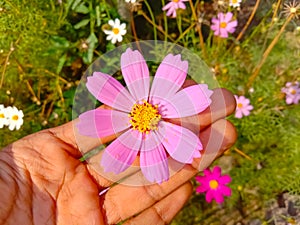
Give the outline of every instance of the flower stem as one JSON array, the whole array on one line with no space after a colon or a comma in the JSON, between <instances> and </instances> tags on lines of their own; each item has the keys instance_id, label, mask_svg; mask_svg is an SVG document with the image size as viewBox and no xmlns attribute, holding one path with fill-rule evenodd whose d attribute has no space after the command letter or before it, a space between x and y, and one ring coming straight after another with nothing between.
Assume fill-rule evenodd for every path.
<instances>
[{"instance_id":1,"label":"flower stem","mask_svg":"<svg viewBox=\"0 0 300 225\"><path fill-rule=\"evenodd\" d=\"M201 30L201 26L197 26L196 24L196 27L199 37L200 44L200 48L201 48L203 52L203 56L206 60L207 57L207 54L204 42L203 37ZM195 23L197 23L198 19L192 0L189 0L189 2L192 12L193 17L195 21Z\"/></svg>"},{"instance_id":2,"label":"flower stem","mask_svg":"<svg viewBox=\"0 0 300 225\"><path fill-rule=\"evenodd\" d=\"M4 63L3 70L1 76L0 85L0 89L1 89L4 82L5 72L6 74L7 65L9 64L9 60L10 56L15 49L14 46L13 42L11 42L10 49L10 50L7 55ZM15 43L16 46L19 41L20 39L20 36Z\"/></svg>"},{"instance_id":3,"label":"flower stem","mask_svg":"<svg viewBox=\"0 0 300 225\"><path fill-rule=\"evenodd\" d=\"M148 2L146 1L148 0L144 0L144 2L150 14L150 16L152 21L151 25L152 23L153 27L154 40L157 40L157 25L155 23L155 18L151 8ZM144 17L145 17L146 14L143 13ZM156 26L153 25L155 24Z\"/></svg>"},{"instance_id":4,"label":"flower stem","mask_svg":"<svg viewBox=\"0 0 300 225\"><path fill-rule=\"evenodd\" d=\"M260 1L261 0L257 0L252 12L245 25L239 34L236 39L236 41L239 41L242 37L245 32L248 28L253 19L256 12L258 8Z\"/></svg>"},{"instance_id":5,"label":"flower stem","mask_svg":"<svg viewBox=\"0 0 300 225\"><path fill-rule=\"evenodd\" d=\"M141 12L141 15L154 27L158 30L164 35L168 37L168 40L169 38L172 42L175 41L172 37L169 36L171 35L169 35L160 27L154 22L143 12Z\"/></svg>"},{"instance_id":6,"label":"flower stem","mask_svg":"<svg viewBox=\"0 0 300 225\"><path fill-rule=\"evenodd\" d=\"M140 52L142 52L140 46L139 42L138 42L139 40L136 32L136 28L134 18L132 10L130 14L131 23L131 27L134 38L138 48Z\"/></svg>"},{"instance_id":7,"label":"flower stem","mask_svg":"<svg viewBox=\"0 0 300 225\"><path fill-rule=\"evenodd\" d=\"M289 16L283 25L280 30L275 37L266 50L263 55L262 58L258 64L254 69L251 76L250 76L249 80L247 84L247 88L250 88L252 85L254 81L258 75L260 71L260 70L267 58L273 48L278 41L281 35L284 31L289 22L291 21L294 16L294 14L290 14Z\"/></svg>"},{"instance_id":8,"label":"flower stem","mask_svg":"<svg viewBox=\"0 0 300 225\"><path fill-rule=\"evenodd\" d=\"M278 0L278 1L275 8L273 13L271 22L270 23L266 34L265 37L262 49L262 51L264 50L267 44L268 36L269 33L273 27L274 23L274 20L277 14L279 8L281 4L281 0Z\"/></svg>"},{"instance_id":9,"label":"flower stem","mask_svg":"<svg viewBox=\"0 0 300 225\"><path fill-rule=\"evenodd\" d=\"M187 28L187 29L183 31L180 35L174 42L174 44L178 43L191 29L196 25L192 24Z\"/></svg>"},{"instance_id":10,"label":"flower stem","mask_svg":"<svg viewBox=\"0 0 300 225\"><path fill-rule=\"evenodd\" d=\"M168 35L167 37L168 33L168 23L166 13L163 13L164 24L164 28L165 32L167 35L163 36L165 37L165 41L167 41ZM165 0L161 0L163 6L164 4L165 6Z\"/></svg>"},{"instance_id":11,"label":"flower stem","mask_svg":"<svg viewBox=\"0 0 300 225\"><path fill-rule=\"evenodd\" d=\"M234 152L235 151L242 156L249 160L251 160L253 159L241 150L237 148L234 148Z\"/></svg>"}]
</instances>

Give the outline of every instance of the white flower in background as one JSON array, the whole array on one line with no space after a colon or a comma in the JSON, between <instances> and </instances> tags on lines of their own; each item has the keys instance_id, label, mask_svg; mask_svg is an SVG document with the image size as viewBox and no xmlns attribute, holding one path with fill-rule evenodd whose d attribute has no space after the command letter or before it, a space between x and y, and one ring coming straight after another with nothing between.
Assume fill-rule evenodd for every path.
<instances>
[{"instance_id":1,"label":"white flower in background","mask_svg":"<svg viewBox=\"0 0 300 225\"><path fill-rule=\"evenodd\" d=\"M123 40L123 35L125 35L127 31L126 30L126 24L124 23L121 24L120 20L117 18L114 20L109 20L108 23L111 27L113 29L109 30L105 29L103 30L104 32L107 36L106 40L110 40L114 45L117 41L120 42Z\"/></svg>"},{"instance_id":2,"label":"white flower in background","mask_svg":"<svg viewBox=\"0 0 300 225\"><path fill-rule=\"evenodd\" d=\"M240 7L240 2L241 4L242 0L230 0L229 3L229 5L235 8Z\"/></svg>"},{"instance_id":3,"label":"white flower in background","mask_svg":"<svg viewBox=\"0 0 300 225\"><path fill-rule=\"evenodd\" d=\"M136 3L136 0L125 0L126 3L132 3L132 4Z\"/></svg>"},{"instance_id":4,"label":"white flower in background","mask_svg":"<svg viewBox=\"0 0 300 225\"><path fill-rule=\"evenodd\" d=\"M8 119L7 118L7 110L1 103L0 105L0 128L4 128L3 127L8 125L9 123Z\"/></svg>"},{"instance_id":5,"label":"white flower in background","mask_svg":"<svg viewBox=\"0 0 300 225\"><path fill-rule=\"evenodd\" d=\"M13 129L19 130L21 126L23 123L23 119L24 115L22 110L18 110L15 106L12 107L10 106L6 108L6 110L7 114L9 123L8 126L9 130L15 130Z\"/></svg>"}]
</instances>

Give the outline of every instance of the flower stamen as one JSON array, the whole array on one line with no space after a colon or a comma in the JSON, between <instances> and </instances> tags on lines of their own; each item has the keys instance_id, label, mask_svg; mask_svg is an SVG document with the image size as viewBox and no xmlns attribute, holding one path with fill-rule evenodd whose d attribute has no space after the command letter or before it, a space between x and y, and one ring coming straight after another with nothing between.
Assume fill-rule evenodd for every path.
<instances>
[{"instance_id":1,"label":"flower stamen","mask_svg":"<svg viewBox=\"0 0 300 225\"><path fill-rule=\"evenodd\" d=\"M17 120L19 119L18 115L14 115L12 116L12 120L18 121Z\"/></svg>"},{"instance_id":2,"label":"flower stamen","mask_svg":"<svg viewBox=\"0 0 300 225\"><path fill-rule=\"evenodd\" d=\"M220 28L226 28L227 27L227 23L225 22L221 22L220 24Z\"/></svg>"},{"instance_id":3,"label":"flower stamen","mask_svg":"<svg viewBox=\"0 0 300 225\"><path fill-rule=\"evenodd\" d=\"M115 35L119 34L120 30L117 28L113 28L112 31Z\"/></svg>"},{"instance_id":4,"label":"flower stamen","mask_svg":"<svg viewBox=\"0 0 300 225\"><path fill-rule=\"evenodd\" d=\"M243 104L242 103L238 103L237 106L239 108L243 108Z\"/></svg>"},{"instance_id":5,"label":"flower stamen","mask_svg":"<svg viewBox=\"0 0 300 225\"><path fill-rule=\"evenodd\" d=\"M214 180L211 180L209 183L210 188L214 190L218 188L219 185L218 181Z\"/></svg>"},{"instance_id":6,"label":"flower stamen","mask_svg":"<svg viewBox=\"0 0 300 225\"><path fill-rule=\"evenodd\" d=\"M158 107L157 105L154 106L146 101L142 101L144 102L141 104L134 104L131 111L129 115L129 117L131 117L130 123L131 123L133 129L137 130L143 133L149 133L149 131L158 129L157 127L159 122L161 119L161 115L159 114Z\"/></svg>"}]
</instances>

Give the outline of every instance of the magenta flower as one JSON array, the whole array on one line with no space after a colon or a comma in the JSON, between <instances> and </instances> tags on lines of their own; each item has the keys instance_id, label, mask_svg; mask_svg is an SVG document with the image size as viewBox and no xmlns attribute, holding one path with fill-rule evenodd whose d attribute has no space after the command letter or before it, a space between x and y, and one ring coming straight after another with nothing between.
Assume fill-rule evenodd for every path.
<instances>
[{"instance_id":1,"label":"magenta flower","mask_svg":"<svg viewBox=\"0 0 300 225\"><path fill-rule=\"evenodd\" d=\"M172 0L162 8L163 11L167 11L166 15L168 16L175 17L177 16L176 11L176 10L180 8L182 9L186 9L186 7L184 3L185 2L189 0Z\"/></svg>"},{"instance_id":2,"label":"magenta flower","mask_svg":"<svg viewBox=\"0 0 300 225\"><path fill-rule=\"evenodd\" d=\"M300 100L300 89L299 84L296 80L296 82L287 82L284 88L281 89L281 92L286 94L286 103L289 104L298 104Z\"/></svg>"},{"instance_id":3,"label":"magenta flower","mask_svg":"<svg viewBox=\"0 0 300 225\"><path fill-rule=\"evenodd\" d=\"M212 18L212 23L211 28L214 32L215 37L216 36L219 36L223 38L227 38L228 37L228 33L232 33L234 32L236 27L237 27L237 20L234 20L232 21L233 14L230 12L225 13L227 14L219 13L218 12L217 18Z\"/></svg>"},{"instance_id":4,"label":"magenta flower","mask_svg":"<svg viewBox=\"0 0 300 225\"><path fill-rule=\"evenodd\" d=\"M238 118L242 118L244 116L248 116L253 108L254 107L250 104L250 100L246 98L243 96L239 96L235 95L236 103L237 104L236 106L235 117Z\"/></svg>"},{"instance_id":5,"label":"magenta flower","mask_svg":"<svg viewBox=\"0 0 300 225\"><path fill-rule=\"evenodd\" d=\"M204 172L204 176L196 176L195 179L201 184L196 188L196 192L201 193L207 192L206 193L206 200L209 204L213 199L215 199L217 203L221 203L225 200L223 196L231 196L231 189L225 185L231 182L231 179L229 175L225 175L221 176L221 168L217 166L213 168L213 172L210 171L210 169L205 169Z\"/></svg>"},{"instance_id":6,"label":"magenta flower","mask_svg":"<svg viewBox=\"0 0 300 225\"><path fill-rule=\"evenodd\" d=\"M111 110L99 108L84 113L79 116L78 130L81 134L97 138L118 134L116 139L106 147L102 156L101 163L105 172L113 172L118 174L128 168L138 156L142 172L149 181L160 183L169 179L168 156L182 163L192 163L193 159L201 156L202 145L197 135L188 129L168 122L172 118L180 118L197 114L205 109L210 105L212 92L205 84L194 85L180 90L186 78L188 69L188 61L182 61L180 55L167 55L158 68L154 77L151 88L148 66L139 51L128 49L121 56L121 69L127 88L111 76L100 72L94 72L92 76L87 78L87 88L98 100L112 108Z\"/></svg>"}]
</instances>

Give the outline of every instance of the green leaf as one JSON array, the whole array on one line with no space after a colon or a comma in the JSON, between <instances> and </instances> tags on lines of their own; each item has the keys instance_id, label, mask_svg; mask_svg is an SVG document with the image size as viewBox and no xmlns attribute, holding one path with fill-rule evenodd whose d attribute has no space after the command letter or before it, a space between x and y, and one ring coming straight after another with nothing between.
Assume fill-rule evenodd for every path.
<instances>
[{"instance_id":1,"label":"green leaf","mask_svg":"<svg viewBox=\"0 0 300 225\"><path fill-rule=\"evenodd\" d=\"M63 54L60 58L57 66L56 72L58 75L61 71L67 59L67 54L65 54L67 53Z\"/></svg>"},{"instance_id":2,"label":"green leaf","mask_svg":"<svg viewBox=\"0 0 300 225\"><path fill-rule=\"evenodd\" d=\"M75 12L84 14L88 14L89 12L89 8L88 7L83 4L85 3L82 3L75 8Z\"/></svg>"},{"instance_id":3,"label":"green leaf","mask_svg":"<svg viewBox=\"0 0 300 225\"><path fill-rule=\"evenodd\" d=\"M80 4L81 0L75 0L75 1L72 6L72 10L76 10L74 9Z\"/></svg>"},{"instance_id":4,"label":"green leaf","mask_svg":"<svg viewBox=\"0 0 300 225\"><path fill-rule=\"evenodd\" d=\"M52 47L56 47L54 48L59 49L69 48L70 46L70 44L68 40L64 37L53 35L55 36L51 36L50 39L53 45Z\"/></svg>"},{"instance_id":5,"label":"green leaf","mask_svg":"<svg viewBox=\"0 0 300 225\"><path fill-rule=\"evenodd\" d=\"M87 25L90 21L89 19L85 19L83 20L82 20L76 24L74 25L74 29L78 29Z\"/></svg>"},{"instance_id":6,"label":"green leaf","mask_svg":"<svg viewBox=\"0 0 300 225\"><path fill-rule=\"evenodd\" d=\"M96 13L96 26L98 26L98 28L101 24L101 16L99 4L98 7L97 5L95 9Z\"/></svg>"},{"instance_id":7,"label":"green leaf","mask_svg":"<svg viewBox=\"0 0 300 225\"><path fill-rule=\"evenodd\" d=\"M89 44L88 52L84 53L83 57L83 61L86 63L91 63L93 59L94 54L94 50L96 47L96 45L98 42L97 36L93 33L91 33L89 37L88 36L87 40Z\"/></svg>"}]
</instances>

